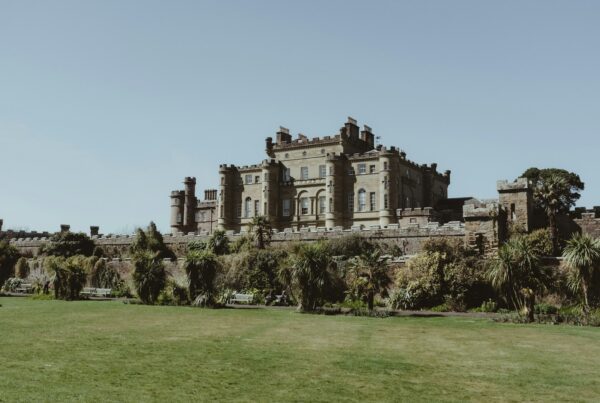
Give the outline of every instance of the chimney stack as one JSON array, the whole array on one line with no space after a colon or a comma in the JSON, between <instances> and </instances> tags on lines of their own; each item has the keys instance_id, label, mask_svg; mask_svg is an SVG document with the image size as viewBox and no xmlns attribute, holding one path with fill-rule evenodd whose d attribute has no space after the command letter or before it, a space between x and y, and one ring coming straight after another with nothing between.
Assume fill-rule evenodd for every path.
<instances>
[{"instance_id":1,"label":"chimney stack","mask_svg":"<svg viewBox=\"0 0 600 403\"><path fill-rule=\"evenodd\" d=\"M70 231L70 225L66 224L61 224L60 227L60 231L61 233L65 233Z\"/></svg>"},{"instance_id":2,"label":"chimney stack","mask_svg":"<svg viewBox=\"0 0 600 403\"><path fill-rule=\"evenodd\" d=\"M90 236L98 236L99 234L99 226L90 226Z\"/></svg>"}]
</instances>

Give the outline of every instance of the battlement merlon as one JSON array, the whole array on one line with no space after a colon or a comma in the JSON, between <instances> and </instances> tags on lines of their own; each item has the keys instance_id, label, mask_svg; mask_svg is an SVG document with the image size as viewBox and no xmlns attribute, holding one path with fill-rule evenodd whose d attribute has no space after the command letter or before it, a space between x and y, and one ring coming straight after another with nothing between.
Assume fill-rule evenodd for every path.
<instances>
[{"instance_id":1,"label":"battlement merlon","mask_svg":"<svg viewBox=\"0 0 600 403\"><path fill-rule=\"evenodd\" d=\"M498 203L489 203L481 206L478 206L474 204L465 204L463 207L463 217L466 221L471 220L491 219L497 216L498 212Z\"/></svg>"},{"instance_id":2,"label":"battlement merlon","mask_svg":"<svg viewBox=\"0 0 600 403\"><path fill-rule=\"evenodd\" d=\"M514 192L526 190L531 188L531 182L527 178L521 177L514 180L516 181L510 182L507 180L501 180L497 181L497 190L499 193L506 192Z\"/></svg>"}]
</instances>

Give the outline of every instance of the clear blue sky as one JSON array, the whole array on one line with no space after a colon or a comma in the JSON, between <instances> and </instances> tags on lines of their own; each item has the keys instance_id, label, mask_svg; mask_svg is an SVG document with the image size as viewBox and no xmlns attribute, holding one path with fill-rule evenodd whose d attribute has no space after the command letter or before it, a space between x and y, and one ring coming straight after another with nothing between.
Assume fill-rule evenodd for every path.
<instances>
[{"instance_id":1,"label":"clear blue sky","mask_svg":"<svg viewBox=\"0 0 600 403\"><path fill-rule=\"evenodd\" d=\"M439 170L452 169L450 196L495 197L496 179L513 179L530 166L564 168L579 173L587 185L579 205L600 204L600 2L596 1L293 1L0 1L0 216L8 227L55 231L62 222L87 232L89 225L101 225L101 232L128 232L152 220L168 232L170 191L182 187L183 176L197 176L199 189L217 186L219 163L255 164L264 158L264 139L282 125L311 137L335 134L348 115L371 126L384 144L400 146L416 163L438 162Z\"/></svg>"}]
</instances>

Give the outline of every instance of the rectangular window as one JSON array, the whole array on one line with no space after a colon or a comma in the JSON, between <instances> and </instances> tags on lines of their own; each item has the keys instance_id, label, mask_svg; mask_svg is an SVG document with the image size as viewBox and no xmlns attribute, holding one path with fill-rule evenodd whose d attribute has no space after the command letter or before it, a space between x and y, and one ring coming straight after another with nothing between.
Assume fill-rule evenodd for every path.
<instances>
[{"instance_id":1,"label":"rectangular window","mask_svg":"<svg viewBox=\"0 0 600 403\"><path fill-rule=\"evenodd\" d=\"M348 175L350 176L354 176L355 174L354 168L349 168L348 171Z\"/></svg>"},{"instance_id":2,"label":"rectangular window","mask_svg":"<svg viewBox=\"0 0 600 403\"><path fill-rule=\"evenodd\" d=\"M361 212L366 210L366 193L365 191L361 189L358 193L358 210Z\"/></svg>"},{"instance_id":3,"label":"rectangular window","mask_svg":"<svg viewBox=\"0 0 600 403\"><path fill-rule=\"evenodd\" d=\"M254 216L256 217L260 216L260 202L259 200L255 200L254 203Z\"/></svg>"},{"instance_id":4,"label":"rectangular window","mask_svg":"<svg viewBox=\"0 0 600 403\"><path fill-rule=\"evenodd\" d=\"M333 166L330 166L329 169L329 175L333 175L334 171Z\"/></svg>"},{"instance_id":5,"label":"rectangular window","mask_svg":"<svg viewBox=\"0 0 600 403\"><path fill-rule=\"evenodd\" d=\"M370 174L374 174L376 171L376 166L374 165L370 165L369 168L369 172Z\"/></svg>"},{"instance_id":6,"label":"rectangular window","mask_svg":"<svg viewBox=\"0 0 600 403\"><path fill-rule=\"evenodd\" d=\"M389 207L388 198L388 194L384 194L384 209L388 209Z\"/></svg>"},{"instance_id":7,"label":"rectangular window","mask_svg":"<svg viewBox=\"0 0 600 403\"><path fill-rule=\"evenodd\" d=\"M329 212L332 213L333 211L333 198L329 198Z\"/></svg>"},{"instance_id":8,"label":"rectangular window","mask_svg":"<svg viewBox=\"0 0 600 403\"><path fill-rule=\"evenodd\" d=\"M245 202L244 211L244 216L245 218L249 218L251 215L251 206L252 206L250 197L249 199L248 197Z\"/></svg>"},{"instance_id":9,"label":"rectangular window","mask_svg":"<svg viewBox=\"0 0 600 403\"><path fill-rule=\"evenodd\" d=\"M375 211L376 209L376 194L375 192L371 192L369 196L370 204L370 211Z\"/></svg>"},{"instance_id":10,"label":"rectangular window","mask_svg":"<svg viewBox=\"0 0 600 403\"><path fill-rule=\"evenodd\" d=\"M254 179L254 183L259 183L260 181L260 176L258 175L256 175Z\"/></svg>"},{"instance_id":11,"label":"rectangular window","mask_svg":"<svg viewBox=\"0 0 600 403\"><path fill-rule=\"evenodd\" d=\"M290 206L291 208L291 203L290 199L283 199L282 204L282 214L284 217L288 217L291 215Z\"/></svg>"},{"instance_id":12,"label":"rectangular window","mask_svg":"<svg viewBox=\"0 0 600 403\"><path fill-rule=\"evenodd\" d=\"M304 215L308 215L309 213L309 205L310 201L309 198L304 197L306 198L300 198L301 210L301 214Z\"/></svg>"},{"instance_id":13,"label":"rectangular window","mask_svg":"<svg viewBox=\"0 0 600 403\"><path fill-rule=\"evenodd\" d=\"M362 175L362 174L366 174L366 164L362 163L360 164L358 164L358 173Z\"/></svg>"},{"instance_id":14,"label":"rectangular window","mask_svg":"<svg viewBox=\"0 0 600 403\"><path fill-rule=\"evenodd\" d=\"M183 214L179 213L177 215L177 221L178 223L182 223L182 215Z\"/></svg>"},{"instance_id":15,"label":"rectangular window","mask_svg":"<svg viewBox=\"0 0 600 403\"><path fill-rule=\"evenodd\" d=\"M253 181L252 175L245 175L245 184L252 184L252 180Z\"/></svg>"},{"instance_id":16,"label":"rectangular window","mask_svg":"<svg viewBox=\"0 0 600 403\"><path fill-rule=\"evenodd\" d=\"M291 179L291 173L290 168L285 168L284 171L284 179L283 177L284 182L289 182Z\"/></svg>"},{"instance_id":17,"label":"rectangular window","mask_svg":"<svg viewBox=\"0 0 600 403\"><path fill-rule=\"evenodd\" d=\"M301 167L301 179L303 180L307 180L308 178L308 167Z\"/></svg>"},{"instance_id":18,"label":"rectangular window","mask_svg":"<svg viewBox=\"0 0 600 403\"><path fill-rule=\"evenodd\" d=\"M350 193L348 195L347 205L349 213L354 211L354 193Z\"/></svg>"},{"instance_id":19,"label":"rectangular window","mask_svg":"<svg viewBox=\"0 0 600 403\"><path fill-rule=\"evenodd\" d=\"M236 215L239 219L242 215L242 203L240 202L236 207Z\"/></svg>"},{"instance_id":20,"label":"rectangular window","mask_svg":"<svg viewBox=\"0 0 600 403\"><path fill-rule=\"evenodd\" d=\"M388 162L386 161L384 161L383 165L384 163L384 170L387 170L388 168Z\"/></svg>"},{"instance_id":21,"label":"rectangular window","mask_svg":"<svg viewBox=\"0 0 600 403\"><path fill-rule=\"evenodd\" d=\"M269 173L264 173L264 181L267 182L269 178Z\"/></svg>"},{"instance_id":22,"label":"rectangular window","mask_svg":"<svg viewBox=\"0 0 600 403\"><path fill-rule=\"evenodd\" d=\"M319 178L324 178L326 175L326 166L324 165L319 165Z\"/></svg>"},{"instance_id":23,"label":"rectangular window","mask_svg":"<svg viewBox=\"0 0 600 403\"><path fill-rule=\"evenodd\" d=\"M319 199L319 213L322 214L326 213L326 197L324 196L320 196Z\"/></svg>"}]
</instances>

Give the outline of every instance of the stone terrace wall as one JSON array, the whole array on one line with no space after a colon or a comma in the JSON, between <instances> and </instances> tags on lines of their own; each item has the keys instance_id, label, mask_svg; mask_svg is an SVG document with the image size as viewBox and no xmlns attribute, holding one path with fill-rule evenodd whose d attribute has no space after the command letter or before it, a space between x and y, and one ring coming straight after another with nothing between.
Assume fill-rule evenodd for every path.
<instances>
[{"instance_id":1,"label":"stone terrace wall","mask_svg":"<svg viewBox=\"0 0 600 403\"><path fill-rule=\"evenodd\" d=\"M353 234L357 234L374 241L398 245L405 254L410 255L419 252L424 241L433 237L465 237L465 229L463 223L455 221L441 225L436 222L431 222L425 225L411 224L401 227L397 224L392 224L382 229L377 224L365 230L359 226L344 230L340 228L330 231L320 228L306 228L299 231L286 230L272 233L272 243L276 245L287 242L312 242L324 239L338 238ZM92 237L95 243L103 248L108 257L126 257L129 246L135 239L135 235L109 235ZM209 234L204 232L200 234L164 234L164 242L180 257L184 255L187 248L187 244L193 241L204 241L209 238ZM48 242L50 238L26 238L14 239L10 242L23 253L33 256L37 255L42 244ZM245 234L230 232L226 233L232 242Z\"/></svg>"},{"instance_id":2,"label":"stone terrace wall","mask_svg":"<svg viewBox=\"0 0 600 403\"><path fill-rule=\"evenodd\" d=\"M598 217L596 213L592 212L588 212L586 213L582 213L580 219L574 219L573 221L580 227L582 232L590 235L596 238L600 238L600 217Z\"/></svg>"}]
</instances>

